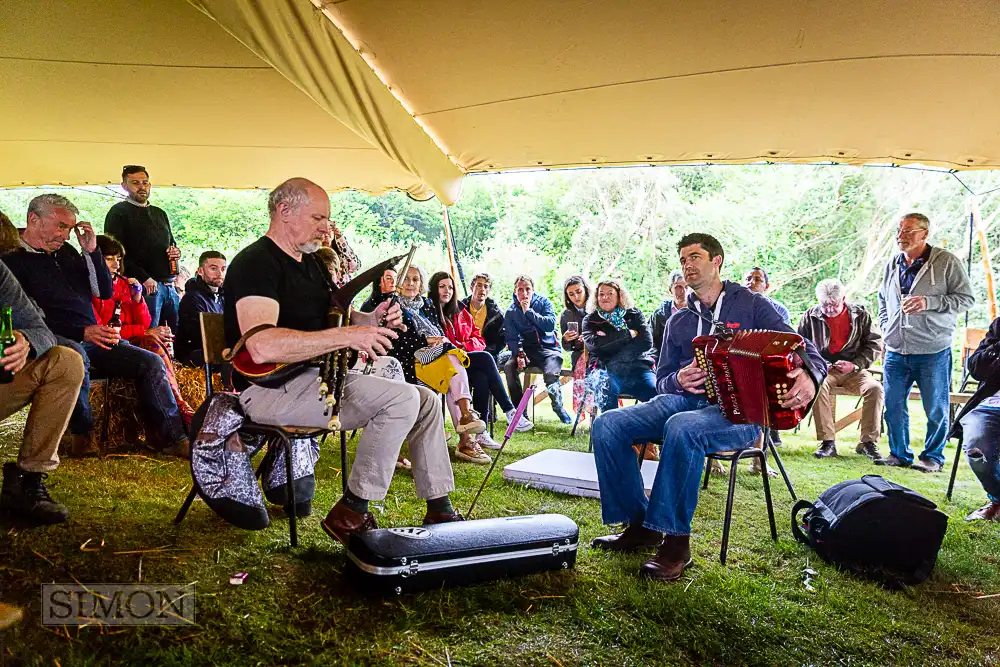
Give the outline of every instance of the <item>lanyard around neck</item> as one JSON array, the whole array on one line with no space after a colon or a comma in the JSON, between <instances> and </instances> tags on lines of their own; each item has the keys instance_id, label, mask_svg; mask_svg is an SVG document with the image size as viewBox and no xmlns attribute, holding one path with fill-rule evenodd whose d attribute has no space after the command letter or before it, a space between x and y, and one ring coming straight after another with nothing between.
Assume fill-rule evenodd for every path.
<instances>
[{"instance_id":1,"label":"lanyard around neck","mask_svg":"<svg viewBox=\"0 0 1000 667\"><path fill-rule=\"evenodd\" d=\"M724 294L724 292L720 292L720 294L713 312L713 321L708 333L709 335L713 335L716 327L715 323L719 321ZM698 323L698 336L702 336L703 326L703 320L700 316L701 312L701 302L696 299L695 304L699 314Z\"/></svg>"}]
</instances>

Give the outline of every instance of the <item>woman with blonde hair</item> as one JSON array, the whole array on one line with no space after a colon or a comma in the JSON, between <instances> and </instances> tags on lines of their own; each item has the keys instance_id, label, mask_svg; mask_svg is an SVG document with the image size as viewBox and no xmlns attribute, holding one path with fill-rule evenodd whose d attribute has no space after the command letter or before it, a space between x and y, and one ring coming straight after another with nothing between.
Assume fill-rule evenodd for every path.
<instances>
[{"instance_id":1,"label":"woman with blonde hair","mask_svg":"<svg viewBox=\"0 0 1000 667\"><path fill-rule=\"evenodd\" d=\"M653 372L652 337L644 316L634 305L630 296L621 282L615 279L607 279L599 282L596 287L590 311L583 324L583 338L589 355L606 374L596 389L599 406L603 412L617 407L619 393L626 393L643 402L648 401L656 395L655 376Z\"/></svg>"}]
</instances>

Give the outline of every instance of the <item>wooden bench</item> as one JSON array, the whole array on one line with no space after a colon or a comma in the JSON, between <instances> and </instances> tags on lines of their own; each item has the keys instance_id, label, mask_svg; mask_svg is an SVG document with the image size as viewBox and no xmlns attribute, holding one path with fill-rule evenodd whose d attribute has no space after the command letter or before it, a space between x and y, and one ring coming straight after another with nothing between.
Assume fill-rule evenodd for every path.
<instances>
[{"instance_id":1,"label":"wooden bench","mask_svg":"<svg viewBox=\"0 0 1000 667\"><path fill-rule=\"evenodd\" d=\"M952 423L960 408L972 397L972 393L962 392L950 392L949 397L949 424ZM835 421L835 432L839 432L845 428L861 420L863 406L859 404L854 410L847 415L840 419ZM909 393L908 400L921 400L921 395L919 390L915 389ZM833 392L833 396L852 395L838 387ZM836 414L836 405L834 401L834 417Z\"/></svg>"}]
</instances>

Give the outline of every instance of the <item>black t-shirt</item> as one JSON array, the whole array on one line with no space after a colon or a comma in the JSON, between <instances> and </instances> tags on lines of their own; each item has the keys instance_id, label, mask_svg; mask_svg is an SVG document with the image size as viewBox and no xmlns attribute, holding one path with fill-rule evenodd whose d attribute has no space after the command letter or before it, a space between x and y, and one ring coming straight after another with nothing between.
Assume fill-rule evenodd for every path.
<instances>
[{"instance_id":1,"label":"black t-shirt","mask_svg":"<svg viewBox=\"0 0 1000 667\"><path fill-rule=\"evenodd\" d=\"M234 345L241 335L236 310L236 303L244 297L257 296L273 299L279 303L278 327L302 331L315 331L328 328L328 317L331 293L328 280L324 275L325 267L312 255L303 255L301 262L297 261L283 251L267 236L259 239L236 255L228 267L224 285L226 296L224 309L226 342L230 346Z\"/></svg>"}]
</instances>

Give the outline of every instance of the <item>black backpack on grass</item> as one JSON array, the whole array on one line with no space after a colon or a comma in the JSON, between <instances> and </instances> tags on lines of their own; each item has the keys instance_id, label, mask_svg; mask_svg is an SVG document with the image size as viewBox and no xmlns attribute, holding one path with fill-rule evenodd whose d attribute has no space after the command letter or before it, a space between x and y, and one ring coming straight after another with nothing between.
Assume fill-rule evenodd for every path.
<instances>
[{"instance_id":1,"label":"black backpack on grass","mask_svg":"<svg viewBox=\"0 0 1000 667\"><path fill-rule=\"evenodd\" d=\"M858 480L850 480L836 484L821 494L814 504L800 499L792 509L792 532L799 541L813 548L825 561L856 574L872 579L893 588L920 583L928 577L934 567L947 527L947 515L937 509L935 504L918 493L876 475L867 475ZM798 515L805 508L805 513L800 521Z\"/></svg>"}]
</instances>

